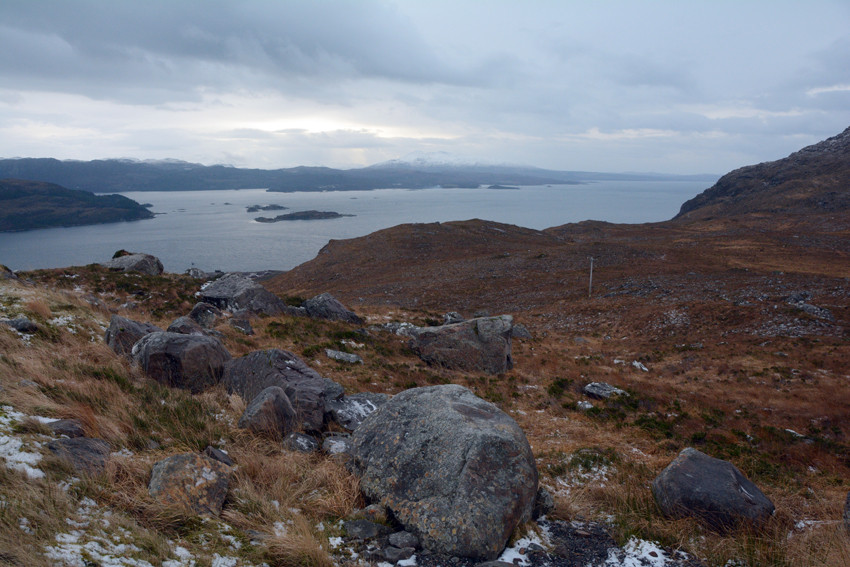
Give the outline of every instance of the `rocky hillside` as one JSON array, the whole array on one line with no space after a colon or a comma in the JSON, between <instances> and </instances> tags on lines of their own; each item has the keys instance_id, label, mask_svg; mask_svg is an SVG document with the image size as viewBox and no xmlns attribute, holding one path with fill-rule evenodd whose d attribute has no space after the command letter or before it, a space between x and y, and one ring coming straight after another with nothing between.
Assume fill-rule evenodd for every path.
<instances>
[{"instance_id":1,"label":"rocky hillside","mask_svg":"<svg viewBox=\"0 0 850 567\"><path fill-rule=\"evenodd\" d=\"M120 195L107 195L97 196L85 191L73 190L49 183L11 179L2 179L0 183L0 231L18 231L42 228L96 224L154 218L153 213L135 201Z\"/></svg>"},{"instance_id":2,"label":"rocky hillside","mask_svg":"<svg viewBox=\"0 0 850 567\"><path fill-rule=\"evenodd\" d=\"M838 135L798 151L783 159L740 168L725 175L711 188L683 204L676 218L682 221L707 220L718 217L744 215L755 213L806 215L827 215L837 213L846 213L850 208L850 127Z\"/></svg>"}]
</instances>

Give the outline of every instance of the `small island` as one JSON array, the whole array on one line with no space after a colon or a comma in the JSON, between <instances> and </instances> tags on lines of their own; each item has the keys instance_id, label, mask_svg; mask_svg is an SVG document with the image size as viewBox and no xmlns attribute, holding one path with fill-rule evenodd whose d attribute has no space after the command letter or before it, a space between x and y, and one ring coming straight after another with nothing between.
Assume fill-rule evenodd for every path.
<instances>
[{"instance_id":1,"label":"small island","mask_svg":"<svg viewBox=\"0 0 850 567\"><path fill-rule=\"evenodd\" d=\"M273 218L262 217L254 218L255 221L263 223L270 223L282 221L301 220L313 220L330 219L356 216L349 214L341 214L337 212L329 211L324 211L308 210L279 215Z\"/></svg>"},{"instance_id":2,"label":"small island","mask_svg":"<svg viewBox=\"0 0 850 567\"><path fill-rule=\"evenodd\" d=\"M488 186L488 189L505 190L519 190L519 187L515 186L508 186L497 184L492 185Z\"/></svg>"},{"instance_id":3,"label":"small island","mask_svg":"<svg viewBox=\"0 0 850 567\"><path fill-rule=\"evenodd\" d=\"M68 189L59 185L44 182L16 179L2 179L0 183L0 232L17 231L57 227L65 227L147 219L154 218L155 214L135 201L121 195L96 195L87 191Z\"/></svg>"},{"instance_id":4,"label":"small island","mask_svg":"<svg viewBox=\"0 0 850 567\"><path fill-rule=\"evenodd\" d=\"M289 208L287 207L276 204L271 204L263 206L259 205L255 205L247 207L247 212L251 213L263 211L285 210Z\"/></svg>"}]
</instances>

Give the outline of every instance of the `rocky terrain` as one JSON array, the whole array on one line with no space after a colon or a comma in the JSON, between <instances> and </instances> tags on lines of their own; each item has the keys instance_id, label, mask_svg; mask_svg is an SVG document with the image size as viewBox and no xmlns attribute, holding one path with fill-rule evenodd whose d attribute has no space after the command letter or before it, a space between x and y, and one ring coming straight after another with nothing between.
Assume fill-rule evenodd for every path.
<instances>
[{"instance_id":1,"label":"rocky terrain","mask_svg":"<svg viewBox=\"0 0 850 567\"><path fill-rule=\"evenodd\" d=\"M0 565L294 565L547 566L846 565L850 559L850 429L848 209L837 196L828 215L773 204L763 182L737 192L729 179L674 221L638 226L588 222L537 231L485 221L400 226L357 239L332 242L312 261L284 274L166 274L145 254L122 253L100 265L0 275L0 457ZM778 200L806 188L803 169L796 178L791 162L813 163L843 146L830 141L768 165L784 175ZM846 194L847 153L843 150L830 176L819 179L818 190ZM747 211L730 205L727 195L760 192Z\"/></svg>"}]
</instances>

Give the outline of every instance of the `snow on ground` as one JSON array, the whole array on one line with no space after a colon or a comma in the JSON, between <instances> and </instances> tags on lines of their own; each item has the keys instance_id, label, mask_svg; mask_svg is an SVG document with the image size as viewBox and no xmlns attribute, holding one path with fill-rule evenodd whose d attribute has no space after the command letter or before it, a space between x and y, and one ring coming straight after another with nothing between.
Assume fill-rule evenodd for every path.
<instances>
[{"instance_id":1,"label":"snow on ground","mask_svg":"<svg viewBox=\"0 0 850 567\"><path fill-rule=\"evenodd\" d=\"M37 441L25 441L11 433L14 423L22 421L27 415L16 411L10 406L0 406L0 455L8 468L23 472L29 479L39 479L45 476L43 471L35 467L42 459L41 453L37 452L43 444ZM36 418L43 421L48 418Z\"/></svg>"},{"instance_id":2,"label":"snow on ground","mask_svg":"<svg viewBox=\"0 0 850 567\"><path fill-rule=\"evenodd\" d=\"M656 543L632 537L623 548L616 548L609 550L609 554L604 564L605 567L665 567L680 564L680 561L687 558L686 554L677 551L674 557L670 557L667 552Z\"/></svg>"}]
</instances>

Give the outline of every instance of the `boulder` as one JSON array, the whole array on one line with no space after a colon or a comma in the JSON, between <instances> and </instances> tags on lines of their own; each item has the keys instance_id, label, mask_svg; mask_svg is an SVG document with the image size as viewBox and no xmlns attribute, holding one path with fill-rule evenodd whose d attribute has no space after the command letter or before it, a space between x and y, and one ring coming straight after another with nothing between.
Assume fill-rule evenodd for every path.
<instances>
[{"instance_id":1,"label":"boulder","mask_svg":"<svg viewBox=\"0 0 850 567\"><path fill-rule=\"evenodd\" d=\"M80 437L75 438L64 438L53 440L47 443L48 449L59 458L71 464L77 472L92 475L102 472L110 456L111 452L109 443L103 439Z\"/></svg>"},{"instance_id":2,"label":"boulder","mask_svg":"<svg viewBox=\"0 0 850 567\"><path fill-rule=\"evenodd\" d=\"M284 301L253 280L236 273L228 273L218 279L206 284L198 294L203 301L218 308L234 311L244 309L256 313L274 316L284 314L297 314L297 309L286 305Z\"/></svg>"},{"instance_id":3,"label":"boulder","mask_svg":"<svg viewBox=\"0 0 850 567\"><path fill-rule=\"evenodd\" d=\"M337 399L343 395L344 389L334 382L323 377L292 353L277 349L257 351L231 361L226 365L222 381L229 393L238 393L245 401L250 401L261 391L270 386L282 387L298 415L298 420L306 431L318 431L323 428L325 417L325 405L328 401Z\"/></svg>"},{"instance_id":4,"label":"boulder","mask_svg":"<svg viewBox=\"0 0 850 567\"><path fill-rule=\"evenodd\" d=\"M517 324L512 327L511 334L512 338L521 339L531 339L533 338L529 330L523 324Z\"/></svg>"},{"instance_id":5,"label":"boulder","mask_svg":"<svg viewBox=\"0 0 850 567\"><path fill-rule=\"evenodd\" d=\"M212 329L222 317L222 312L212 304L204 302L198 302L192 309L188 315L189 318L193 320L205 329Z\"/></svg>"},{"instance_id":6,"label":"boulder","mask_svg":"<svg viewBox=\"0 0 850 567\"><path fill-rule=\"evenodd\" d=\"M322 450L329 455L351 455L351 437L347 434L339 434L337 433L328 435L323 439L322 446Z\"/></svg>"},{"instance_id":7,"label":"boulder","mask_svg":"<svg viewBox=\"0 0 850 567\"><path fill-rule=\"evenodd\" d=\"M308 316L313 318L342 321L360 325L364 324L364 320L348 309L341 303L328 293L323 293L303 302L303 306Z\"/></svg>"},{"instance_id":8,"label":"boulder","mask_svg":"<svg viewBox=\"0 0 850 567\"><path fill-rule=\"evenodd\" d=\"M387 394L365 392L342 397L336 400L330 400L325 403L326 417L349 431L355 430L365 418L386 402L388 398Z\"/></svg>"},{"instance_id":9,"label":"boulder","mask_svg":"<svg viewBox=\"0 0 850 567\"><path fill-rule=\"evenodd\" d=\"M317 439L309 435L298 432L290 432L283 441L283 447L288 450L292 451L296 451L304 453L311 453L319 450L319 443Z\"/></svg>"},{"instance_id":10,"label":"boulder","mask_svg":"<svg viewBox=\"0 0 850 567\"><path fill-rule=\"evenodd\" d=\"M445 325L459 323L463 322L466 320L460 313L456 312L448 312L444 314L444 319L443 324Z\"/></svg>"},{"instance_id":11,"label":"boulder","mask_svg":"<svg viewBox=\"0 0 850 567\"><path fill-rule=\"evenodd\" d=\"M135 271L154 276L162 274L164 270L163 265L159 259L152 255L140 253L132 253L127 255L119 256L101 264L101 265L112 270L127 272Z\"/></svg>"},{"instance_id":12,"label":"boulder","mask_svg":"<svg viewBox=\"0 0 850 567\"><path fill-rule=\"evenodd\" d=\"M651 487L654 498L664 514L671 517L696 517L714 529L724 531L741 524L760 525L774 513L774 504L731 463L711 457L693 448L685 448L653 481Z\"/></svg>"},{"instance_id":13,"label":"boulder","mask_svg":"<svg viewBox=\"0 0 850 567\"><path fill-rule=\"evenodd\" d=\"M107 345L115 352L120 355L130 355L133 347L141 338L153 332L160 332L163 330L150 323L139 322L117 315L112 315L111 319L104 338Z\"/></svg>"},{"instance_id":14,"label":"boulder","mask_svg":"<svg viewBox=\"0 0 850 567\"><path fill-rule=\"evenodd\" d=\"M33 334L39 331L39 325L25 317L19 317L14 319L2 319L0 322L20 333Z\"/></svg>"},{"instance_id":15,"label":"boulder","mask_svg":"<svg viewBox=\"0 0 850 567\"><path fill-rule=\"evenodd\" d=\"M608 399L615 396L628 396L628 393L607 383L599 382L593 382L586 385L583 389L584 394L595 399Z\"/></svg>"},{"instance_id":16,"label":"boulder","mask_svg":"<svg viewBox=\"0 0 850 567\"><path fill-rule=\"evenodd\" d=\"M85 431L83 425L79 420L73 419L60 419L48 423L47 425L53 434L59 436L64 436L70 438L85 437Z\"/></svg>"},{"instance_id":17,"label":"boulder","mask_svg":"<svg viewBox=\"0 0 850 567\"><path fill-rule=\"evenodd\" d=\"M419 542L415 535L406 531L400 531L394 533L389 536L388 540L391 545L400 548L413 548L415 549L419 547Z\"/></svg>"},{"instance_id":18,"label":"boulder","mask_svg":"<svg viewBox=\"0 0 850 567\"><path fill-rule=\"evenodd\" d=\"M191 335L201 335L205 334L204 329L195 321L187 316L180 316L166 328L167 332Z\"/></svg>"},{"instance_id":19,"label":"boulder","mask_svg":"<svg viewBox=\"0 0 850 567\"><path fill-rule=\"evenodd\" d=\"M545 487L540 486L536 495L534 507L532 514L532 518L536 520L544 516L550 512L555 508L555 504L554 499L550 492Z\"/></svg>"},{"instance_id":20,"label":"boulder","mask_svg":"<svg viewBox=\"0 0 850 567\"><path fill-rule=\"evenodd\" d=\"M166 332L154 332L145 336L137 342L132 351L133 359L138 363L148 376L163 384L188 390L195 394L219 382L223 374L225 363L231 359L231 355L217 339L202 335L188 335Z\"/></svg>"},{"instance_id":21,"label":"boulder","mask_svg":"<svg viewBox=\"0 0 850 567\"><path fill-rule=\"evenodd\" d=\"M458 384L408 389L397 395L376 410L351 434L351 468L360 478L362 490L365 496L386 506L405 529L417 536L423 548L436 553L486 559L497 558L517 525L531 519L538 487L538 474L533 454L524 434L515 421L494 405L479 398Z\"/></svg>"},{"instance_id":22,"label":"boulder","mask_svg":"<svg viewBox=\"0 0 850 567\"><path fill-rule=\"evenodd\" d=\"M241 428L248 429L257 434L267 435L272 437L281 439L293 430L297 419L297 415L283 389L277 386L270 386L259 393L247 406L237 425Z\"/></svg>"},{"instance_id":23,"label":"boulder","mask_svg":"<svg viewBox=\"0 0 850 567\"><path fill-rule=\"evenodd\" d=\"M332 349L325 349L325 353L328 358L341 362L352 364L363 364L363 359L358 355L351 353L344 352Z\"/></svg>"},{"instance_id":24,"label":"boulder","mask_svg":"<svg viewBox=\"0 0 850 567\"><path fill-rule=\"evenodd\" d=\"M203 455L192 453L185 453L171 456L156 463L153 468L148 488L150 495L162 505L182 509L198 515L219 515L226 496L233 469L229 466Z\"/></svg>"},{"instance_id":25,"label":"boulder","mask_svg":"<svg viewBox=\"0 0 850 567\"><path fill-rule=\"evenodd\" d=\"M231 457L225 452L221 450L210 445L208 445L202 453L206 456L222 463L229 466L234 466L235 464Z\"/></svg>"},{"instance_id":26,"label":"boulder","mask_svg":"<svg viewBox=\"0 0 850 567\"><path fill-rule=\"evenodd\" d=\"M230 326L236 329L246 335L254 335L254 331L249 319L242 317L232 317L229 322Z\"/></svg>"},{"instance_id":27,"label":"boulder","mask_svg":"<svg viewBox=\"0 0 850 567\"><path fill-rule=\"evenodd\" d=\"M472 319L464 322L434 327L415 328L409 347L419 355L421 359L429 364L441 366L452 369L485 372L491 374L500 374L512 368L511 341L512 317L508 315Z\"/></svg>"}]
</instances>

